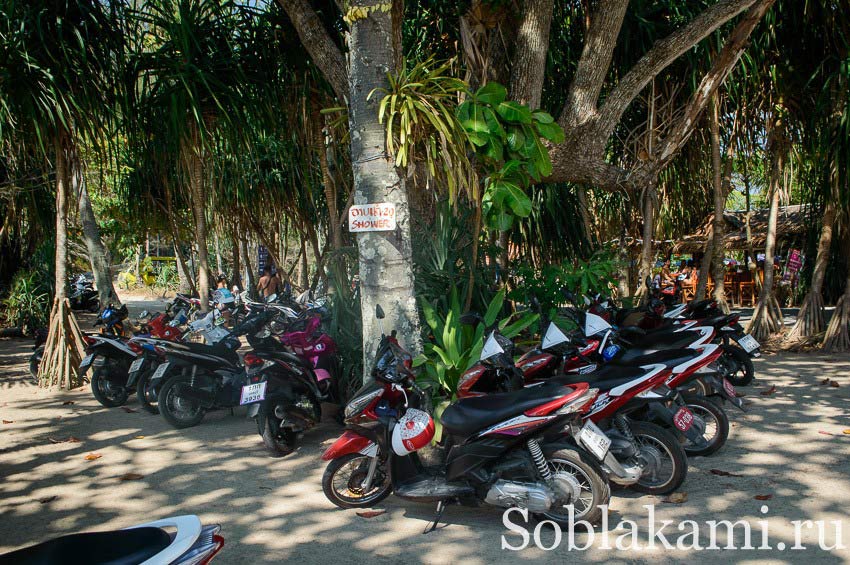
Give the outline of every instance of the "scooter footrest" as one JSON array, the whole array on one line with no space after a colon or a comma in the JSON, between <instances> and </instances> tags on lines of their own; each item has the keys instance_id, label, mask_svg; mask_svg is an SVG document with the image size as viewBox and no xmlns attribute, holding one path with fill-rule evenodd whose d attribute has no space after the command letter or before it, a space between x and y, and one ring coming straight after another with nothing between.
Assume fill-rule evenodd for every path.
<instances>
[{"instance_id":1,"label":"scooter footrest","mask_svg":"<svg viewBox=\"0 0 850 565\"><path fill-rule=\"evenodd\" d=\"M474 495L474 489L470 486L465 484L451 483L447 483L442 477L428 477L422 479L409 482L394 488L394 494L401 498L410 499L425 502L434 502L459 497L471 496Z\"/></svg>"}]
</instances>

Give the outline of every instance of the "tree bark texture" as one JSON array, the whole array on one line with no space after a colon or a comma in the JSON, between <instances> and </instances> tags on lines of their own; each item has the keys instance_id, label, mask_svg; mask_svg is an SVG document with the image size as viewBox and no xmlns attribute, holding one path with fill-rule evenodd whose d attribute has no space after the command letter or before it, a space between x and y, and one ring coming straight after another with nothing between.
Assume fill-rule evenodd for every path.
<instances>
[{"instance_id":1,"label":"tree bark texture","mask_svg":"<svg viewBox=\"0 0 850 565\"><path fill-rule=\"evenodd\" d=\"M539 108L544 80L549 43L550 29L553 13L554 0L524 0L522 14L515 42L514 61L519 62L511 70L510 98L534 109Z\"/></svg>"},{"instance_id":2,"label":"tree bark texture","mask_svg":"<svg viewBox=\"0 0 850 565\"><path fill-rule=\"evenodd\" d=\"M98 292L101 308L110 303L120 305L120 301L113 285L110 254L102 241L99 227L92 208L87 185L79 159L69 162L69 168L72 180L72 187L78 198L78 209L82 230Z\"/></svg>"},{"instance_id":3,"label":"tree bark texture","mask_svg":"<svg viewBox=\"0 0 850 565\"><path fill-rule=\"evenodd\" d=\"M838 353L844 353L850 351L850 270L848 270L844 294L839 298L824 337L823 349L829 352ZM850 256L850 234L845 237L845 256Z\"/></svg>"},{"instance_id":4,"label":"tree bark texture","mask_svg":"<svg viewBox=\"0 0 850 565\"><path fill-rule=\"evenodd\" d=\"M383 328L388 333L393 329L397 330L400 343L415 355L421 350L419 316L415 297L409 210L406 190L386 150L385 128L378 122L377 97L366 98L375 88L387 86L387 73L394 70L392 13L374 10L366 17L352 22L350 37L349 113L355 204L390 202L395 204L397 229L392 232L367 232L358 234L364 361L364 373L369 375ZM375 315L376 305L381 305L387 316L381 324ZM352 6L366 6L370 4L361 0L354 0Z\"/></svg>"},{"instance_id":5,"label":"tree bark texture","mask_svg":"<svg viewBox=\"0 0 850 565\"><path fill-rule=\"evenodd\" d=\"M732 151L734 144L731 136L725 162L721 157L720 136L720 106L718 96L714 95L710 118L714 198L712 277L714 281L714 299L722 311L728 314L730 310L726 297L724 280L725 276L725 266L723 262L725 251L724 241L725 231L725 221L724 217L726 198L731 183Z\"/></svg>"},{"instance_id":6,"label":"tree bark texture","mask_svg":"<svg viewBox=\"0 0 850 565\"><path fill-rule=\"evenodd\" d=\"M191 121L189 131L183 141L183 162L188 183L195 230L195 241L198 253L198 270L197 274L199 298L202 312L207 312L209 308L208 298L210 294L209 261L207 240L206 207L206 196L203 159L203 148L199 129L196 123Z\"/></svg>"}]
</instances>

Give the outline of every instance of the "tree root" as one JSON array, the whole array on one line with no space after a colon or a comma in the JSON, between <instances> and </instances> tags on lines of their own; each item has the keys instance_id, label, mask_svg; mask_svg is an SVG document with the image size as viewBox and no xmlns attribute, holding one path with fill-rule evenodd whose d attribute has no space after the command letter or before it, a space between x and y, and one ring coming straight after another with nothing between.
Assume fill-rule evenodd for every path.
<instances>
[{"instance_id":1,"label":"tree root","mask_svg":"<svg viewBox=\"0 0 850 565\"><path fill-rule=\"evenodd\" d=\"M59 300L54 302L50 318L48 336L38 374L39 386L43 388L59 387L69 390L79 385L80 381L77 370L85 349L82 334L80 329L67 300Z\"/></svg>"},{"instance_id":2,"label":"tree root","mask_svg":"<svg viewBox=\"0 0 850 565\"><path fill-rule=\"evenodd\" d=\"M805 297L798 314L796 322L789 332L786 338L789 342L805 340L824 332L825 327L823 298L821 293L810 292Z\"/></svg>"},{"instance_id":3,"label":"tree root","mask_svg":"<svg viewBox=\"0 0 850 565\"><path fill-rule=\"evenodd\" d=\"M760 342L764 342L773 334L780 331L783 326L783 318L780 306L773 292L768 292L759 301L756 307L752 318L746 331L751 334L754 338Z\"/></svg>"},{"instance_id":4,"label":"tree root","mask_svg":"<svg viewBox=\"0 0 850 565\"><path fill-rule=\"evenodd\" d=\"M850 288L847 289L837 303L825 335L823 345L823 349L829 352L846 352L850 351Z\"/></svg>"}]
</instances>

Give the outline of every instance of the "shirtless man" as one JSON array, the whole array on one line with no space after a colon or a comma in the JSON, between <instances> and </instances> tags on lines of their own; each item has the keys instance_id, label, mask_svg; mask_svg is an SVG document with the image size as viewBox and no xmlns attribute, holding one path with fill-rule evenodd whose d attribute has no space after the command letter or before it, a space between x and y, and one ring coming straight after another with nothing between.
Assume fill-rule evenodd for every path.
<instances>
[{"instance_id":1,"label":"shirtless man","mask_svg":"<svg viewBox=\"0 0 850 565\"><path fill-rule=\"evenodd\" d=\"M271 266L266 266L263 271L263 274L258 282L257 289L263 298L267 298L273 294L277 294L279 292L281 284L280 280L277 275L272 275Z\"/></svg>"}]
</instances>

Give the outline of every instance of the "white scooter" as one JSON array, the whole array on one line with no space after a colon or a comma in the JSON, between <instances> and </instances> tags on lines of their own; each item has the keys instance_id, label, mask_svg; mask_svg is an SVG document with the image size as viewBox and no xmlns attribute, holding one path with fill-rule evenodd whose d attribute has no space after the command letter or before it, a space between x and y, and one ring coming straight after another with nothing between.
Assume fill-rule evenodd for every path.
<instances>
[{"instance_id":1,"label":"white scooter","mask_svg":"<svg viewBox=\"0 0 850 565\"><path fill-rule=\"evenodd\" d=\"M196 515L184 515L155 521L120 530L73 534L55 538L39 544L5 554L0 556L0 565L24 564L43 565L58 565L74 563L101 564L109 563L153 565L203 565L209 563L225 544L218 524L204 526Z\"/></svg>"}]
</instances>

